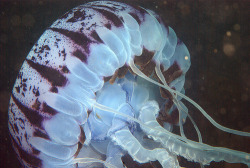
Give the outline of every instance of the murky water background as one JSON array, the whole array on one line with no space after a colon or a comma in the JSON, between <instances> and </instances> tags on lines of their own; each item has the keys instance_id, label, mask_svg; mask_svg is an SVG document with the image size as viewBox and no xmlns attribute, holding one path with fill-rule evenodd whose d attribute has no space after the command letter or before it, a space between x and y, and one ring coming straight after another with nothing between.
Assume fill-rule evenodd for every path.
<instances>
[{"instance_id":1,"label":"murky water background","mask_svg":"<svg viewBox=\"0 0 250 168\"><path fill-rule=\"evenodd\" d=\"M204 0L182 0L178 1L170 0L142 0L137 2L131 0L125 2L131 2L153 10L160 15L167 25L170 25L175 31L178 37L185 43L189 50L191 55L191 67L187 74L186 89L186 95L193 99L205 109L218 123L231 128L250 132L250 64L249 41L250 37L249 32L249 11L250 1L244 0L239 1L217 0L210 1ZM9 99L14 82L20 67L31 48L47 27L51 25L54 21L68 10L83 3L88 2L83 0L74 0L50 1L40 0L35 1L29 0L23 1L11 0L13 1L1 0L0 3L0 116L0 167L8 167L10 168L21 167L12 148L8 133L7 121L8 119L7 112ZM246 138L225 133L215 128L196 110L192 106L188 106L193 117L201 131L204 142L210 145L227 147L233 149L244 151L250 153L250 138ZM212 163L208 168L216 167L225 168L242 168L247 166L240 164L230 164L221 162L219 163ZM197 139L191 124L188 121L185 125L187 136L192 139ZM181 165L190 168L199 167L199 165L188 162L184 159L180 158ZM173 129L178 132L177 128Z\"/></svg>"}]
</instances>

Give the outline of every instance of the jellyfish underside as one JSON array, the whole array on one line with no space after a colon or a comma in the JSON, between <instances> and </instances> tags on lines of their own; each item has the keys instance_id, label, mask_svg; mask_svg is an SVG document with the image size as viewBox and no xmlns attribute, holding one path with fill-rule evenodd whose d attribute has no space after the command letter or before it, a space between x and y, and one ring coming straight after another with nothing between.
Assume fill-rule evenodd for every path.
<instances>
[{"instance_id":1,"label":"jellyfish underside","mask_svg":"<svg viewBox=\"0 0 250 168\"><path fill-rule=\"evenodd\" d=\"M117 116L123 117L138 124L147 137L155 142L160 144L159 148L145 149L140 143L127 127L124 129L114 131L110 138L120 147L124 150L136 161L140 163L146 163L146 162L158 160L163 167L180 167L177 160L176 156L179 155L191 161L199 162L201 166L206 165L213 161L218 162L223 160L230 163L243 163L250 166L250 154L225 148L213 147L202 143L201 133L190 115L189 115L185 106L180 100L182 98L189 102L199 110L214 126L223 131L237 135L250 137L250 133L239 131L224 127L215 121L195 102L183 94L181 90L180 91L172 89L167 83L165 78L161 70L161 61L158 59L162 57L163 48L167 42L163 40L159 43L159 47L156 51L153 57L156 65L154 71L160 81L155 80L153 77L145 75L138 67L132 58L127 64L130 68L132 73L144 80L142 83L146 83L166 89L172 96L174 104L178 110L179 114L179 124L181 136L171 133L168 129L163 127L157 122L156 117L159 111L159 102L150 100L142 106L139 113L136 117L126 113L121 112L117 110L96 102L93 103L93 107L95 108ZM186 138L183 128L184 121L187 117L190 119L197 133L199 142L192 141ZM100 163L109 168L117 167L110 162L102 160L99 158L88 158L77 158L73 160L73 163L94 163L92 162ZM182 57L185 56L184 59L190 59L190 57L185 55L187 49L181 45L179 45L183 48L175 49L180 51ZM162 35L166 33L164 28L157 26ZM157 21L151 11L145 9L152 17L157 23ZM183 63L183 60L179 61L183 64L184 68L189 67L188 63ZM171 38L171 28L169 28L168 38ZM184 71L186 72L188 68Z\"/></svg>"},{"instance_id":2,"label":"jellyfish underside","mask_svg":"<svg viewBox=\"0 0 250 168\"><path fill-rule=\"evenodd\" d=\"M140 110L145 112L142 112L138 118L138 119L130 115L125 114L104 105L95 102L93 106L98 109L105 111L108 113L112 113L118 116L124 117L131 121L139 124L141 128L148 137L149 138L161 144L161 148L154 149L146 151L152 151L153 154L165 152L161 149L166 149L173 154L171 161L176 162L177 160L175 156L180 155L188 160L192 161L199 162L201 166L206 165L213 161L219 162L223 160L230 163L242 163L246 164L250 167L250 159L248 153L241 152L225 148L213 147L202 143L202 138L200 133L195 123L189 115L185 109L185 105L181 102L177 96L182 97L193 105L216 127L221 130L226 132L242 136L250 136L250 133L235 130L224 127L215 122L199 105L189 98L183 94L177 91L170 88L167 84L164 78L160 69L160 66L156 64L155 71L162 84L151 78L143 74L140 70L134 63L134 61L130 61L129 65L134 73L139 77L144 80L149 83L163 88L169 91L173 97L173 101L178 110L179 114L179 123L181 136L172 133L168 130L164 128L157 122L155 114L159 112L159 108L155 107L155 102L149 102ZM199 142L192 141L186 138L183 129L183 120L187 115L192 122L197 132L198 136ZM92 162L100 163L110 168L117 167L106 161L100 159L94 158L76 158L72 163L94 163ZM143 153L139 151L133 153L132 149L127 149L127 152L131 155L132 158L138 162L144 163L149 160L144 161L139 157L145 157ZM117 137L122 137L121 133L122 134L126 134L129 130L117 133ZM123 149L129 147L120 142ZM163 159L162 162L158 160L163 165L165 161ZM178 161L177 164L175 162L174 165L178 165ZM129 138L129 135L125 136Z\"/></svg>"}]
</instances>

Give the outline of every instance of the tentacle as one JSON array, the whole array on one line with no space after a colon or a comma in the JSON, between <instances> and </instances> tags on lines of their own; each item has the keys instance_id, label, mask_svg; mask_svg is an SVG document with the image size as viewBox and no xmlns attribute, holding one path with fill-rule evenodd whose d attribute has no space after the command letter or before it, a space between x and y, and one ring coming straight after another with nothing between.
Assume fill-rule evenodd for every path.
<instances>
[{"instance_id":1,"label":"tentacle","mask_svg":"<svg viewBox=\"0 0 250 168\"><path fill-rule=\"evenodd\" d=\"M164 147L169 149L169 150L177 155L180 155L184 157L189 160L193 160L194 161L199 162L205 165L210 163L212 160L217 162L223 160L230 163L241 163L250 164L250 155L246 153L232 150L224 148L214 147L202 143L198 143L190 140L186 141L181 141L171 136L169 133L167 134L165 129L161 127L157 121L156 122L155 114L159 109L151 103L149 102L141 109L139 119L145 124L150 127L144 127L144 125L141 125L141 128L147 133L149 137L153 138L155 141L160 142ZM147 128L151 127L151 129Z\"/></svg>"},{"instance_id":2,"label":"tentacle","mask_svg":"<svg viewBox=\"0 0 250 168\"><path fill-rule=\"evenodd\" d=\"M219 124L210 117L199 105L189 98L183 94L170 88L166 83L167 82L163 83L163 85L151 79L142 73L134 64L133 60L130 60L129 63L130 68L131 66L132 71L141 77L161 87L166 89L173 95L177 95L185 99L195 106L213 125L219 129L224 131L230 133L243 136L247 136L250 137L250 133L239 131L233 129L227 128ZM157 61L162 53L163 48L166 43L166 42L165 38L164 40L160 41L159 47L156 50L156 52L154 56L154 59ZM156 19L153 14L150 10L145 9L153 19L156 24L154 25L157 25L161 35L164 35L165 32L164 31L157 20ZM185 73L190 65L191 64L186 65L186 61L190 59L190 56L186 56L184 55L185 56L181 59L180 63L183 67ZM157 73L158 77L162 80L162 83L164 78L162 74L162 73ZM160 72L159 62L155 69L156 71ZM178 57L182 56L182 54L178 53L178 49L176 54L175 52L176 57ZM184 51L188 50L185 47ZM200 134L197 131L198 135ZM201 139L201 137L198 138Z\"/></svg>"},{"instance_id":3,"label":"tentacle","mask_svg":"<svg viewBox=\"0 0 250 168\"><path fill-rule=\"evenodd\" d=\"M127 118L140 124L141 128L152 138L156 141L162 143L162 145L170 151L176 154L176 155L180 155L186 158L186 159L195 161L204 164L209 164L212 160L217 162L223 160L230 163L239 163L250 164L250 154L229 149L225 148L214 147L201 143L195 142L174 134L161 127L156 120L155 116L158 112L159 108L156 108L153 113L152 109L153 105L148 105L152 108L147 111L145 106L141 111L140 121L134 118L125 114L119 112L108 107L95 103L94 106L103 110L117 114ZM157 104L155 101L153 104ZM149 102L146 104L150 104ZM155 105L155 107L157 106L159 105Z\"/></svg>"},{"instance_id":4,"label":"tentacle","mask_svg":"<svg viewBox=\"0 0 250 168\"><path fill-rule=\"evenodd\" d=\"M219 124L207 114L203 108L198 105L198 104L188 97L181 93L172 89L168 86L165 86L157 82L152 79L151 79L142 73L134 64L133 60L131 60L129 64L134 73L135 73L139 76L150 82L155 84L183 98L189 102L197 108L212 124L219 129L223 131L237 135L250 137L250 133L246 132L244 132L228 128L223 126Z\"/></svg>"},{"instance_id":5,"label":"tentacle","mask_svg":"<svg viewBox=\"0 0 250 168\"><path fill-rule=\"evenodd\" d=\"M184 112L190 117L192 122L194 125L200 141L201 139L201 137L200 132L197 127L193 120L192 119L190 115L188 115L188 113L186 109L185 110L183 109L185 106L184 104L180 105L179 101L177 100L177 96L171 92L170 92L173 98L173 101L177 108L179 112L179 120L180 132L182 137L186 138L185 134L184 133L183 126L182 122L183 123L182 119L184 119L180 116L182 116L182 112ZM155 68L155 71L161 81L164 85L165 86L169 87L168 86L164 77L161 71L160 70L160 65L158 62Z\"/></svg>"},{"instance_id":6,"label":"tentacle","mask_svg":"<svg viewBox=\"0 0 250 168\"><path fill-rule=\"evenodd\" d=\"M176 157L169 154L166 150L162 148L158 148L151 150L149 150L143 147L139 142L132 134L128 128L126 130L125 128L123 129L118 131L114 133L111 137L114 142L115 142L125 150L127 150L131 157L140 163L146 163L146 162L158 160L164 168L179 168L179 165Z\"/></svg>"},{"instance_id":7,"label":"tentacle","mask_svg":"<svg viewBox=\"0 0 250 168\"><path fill-rule=\"evenodd\" d=\"M177 95L170 91L170 93L172 96L174 100L174 102L179 112L179 120L180 132L182 137L186 138L183 128L183 121L181 120L185 119L181 117L183 116L182 114L183 112L187 114L195 128L196 131L198 135L199 142L202 142L201 134L197 126L193 120L190 115L188 115L187 109L185 110L183 110L184 104L180 105L178 100L177 99ZM162 52L166 44L167 40L167 38L161 38L160 44L158 44L158 49L157 47L156 52L153 58L156 60L156 64L155 71L162 83L166 86L168 86L162 73L160 70L160 63L159 58L162 58ZM153 19L155 23L154 25L158 26L158 29L160 33L162 36L166 36L167 34L167 33L164 27L162 27L153 14L150 10L145 9L143 9L147 11L150 16L152 16ZM175 52L175 48L172 53L172 54L169 55L173 55ZM177 43L177 38L176 41L175 43Z\"/></svg>"},{"instance_id":8,"label":"tentacle","mask_svg":"<svg viewBox=\"0 0 250 168\"><path fill-rule=\"evenodd\" d=\"M191 121L197 133L199 142L202 142L202 137L200 132L196 124L190 115L189 115L185 106L183 103L177 100L177 95L170 91L170 93L171 93L173 97L173 101L175 104L179 112L179 120L180 130L181 136L186 138L184 133L183 126L183 121L181 120L185 119L181 117L182 115L181 113L183 112L187 114L187 115ZM165 86L170 88L167 84L163 75L160 69L160 65L159 62L155 68L155 71L158 76L164 85Z\"/></svg>"},{"instance_id":9,"label":"tentacle","mask_svg":"<svg viewBox=\"0 0 250 168\"><path fill-rule=\"evenodd\" d=\"M187 140L184 138L178 135L172 133L161 127L161 129L151 127L145 124L141 121L135 118L120 112L108 107L103 105L96 102L96 103L93 104L93 106L102 110L116 114L127 118L130 120L135 122L141 125L142 126L146 127L150 129L152 129L156 131L163 132L165 134L171 135L173 138L178 139L184 142L194 142L192 141L187 139Z\"/></svg>"},{"instance_id":10,"label":"tentacle","mask_svg":"<svg viewBox=\"0 0 250 168\"><path fill-rule=\"evenodd\" d=\"M184 106L186 108L186 106L180 101L181 102L177 102L175 103L180 105L176 108L178 108L178 111L182 111L182 112L186 113L193 125L197 133L198 137L198 141L201 142L202 142L202 137L198 127L197 126L193 119L188 113L186 110L186 109L182 108ZM181 125L183 121L182 122L182 118L180 114L179 118L180 116L179 121Z\"/></svg>"}]
</instances>

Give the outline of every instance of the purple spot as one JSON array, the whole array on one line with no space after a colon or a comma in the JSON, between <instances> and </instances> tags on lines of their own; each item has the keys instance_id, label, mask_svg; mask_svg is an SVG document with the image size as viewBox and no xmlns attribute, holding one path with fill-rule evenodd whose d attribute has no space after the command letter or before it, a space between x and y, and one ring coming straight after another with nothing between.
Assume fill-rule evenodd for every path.
<instances>
[{"instance_id":1,"label":"purple spot","mask_svg":"<svg viewBox=\"0 0 250 168\"><path fill-rule=\"evenodd\" d=\"M64 62L65 61L66 55L67 55L65 51L65 47L61 52L63 57ZM59 56L60 56L60 55L59 54Z\"/></svg>"},{"instance_id":2,"label":"purple spot","mask_svg":"<svg viewBox=\"0 0 250 168\"><path fill-rule=\"evenodd\" d=\"M35 96L38 97L40 95L39 91L39 87L37 88L34 86L32 91Z\"/></svg>"},{"instance_id":3,"label":"purple spot","mask_svg":"<svg viewBox=\"0 0 250 168\"><path fill-rule=\"evenodd\" d=\"M44 48L42 49L49 50L50 50L50 47L47 45L46 45L42 47Z\"/></svg>"},{"instance_id":4,"label":"purple spot","mask_svg":"<svg viewBox=\"0 0 250 168\"><path fill-rule=\"evenodd\" d=\"M69 69L65 66L62 67L62 72L65 73L69 73Z\"/></svg>"},{"instance_id":5,"label":"purple spot","mask_svg":"<svg viewBox=\"0 0 250 168\"><path fill-rule=\"evenodd\" d=\"M84 12L79 11L75 11L73 14L75 15L66 22L75 22L80 21L85 19L85 12L83 11Z\"/></svg>"},{"instance_id":6,"label":"purple spot","mask_svg":"<svg viewBox=\"0 0 250 168\"><path fill-rule=\"evenodd\" d=\"M15 88L18 93L20 93L20 87L18 86L16 87Z\"/></svg>"}]
</instances>

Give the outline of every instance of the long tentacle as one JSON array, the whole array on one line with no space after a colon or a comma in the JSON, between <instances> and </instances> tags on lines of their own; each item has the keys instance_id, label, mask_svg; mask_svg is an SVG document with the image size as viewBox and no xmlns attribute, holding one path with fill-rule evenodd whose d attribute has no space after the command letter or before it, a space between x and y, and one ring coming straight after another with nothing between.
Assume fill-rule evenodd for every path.
<instances>
[{"instance_id":1,"label":"long tentacle","mask_svg":"<svg viewBox=\"0 0 250 168\"><path fill-rule=\"evenodd\" d=\"M197 161L198 162L202 162L203 164L207 164L212 161L219 161L223 160L227 161L231 163L237 162L241 163L250 164L250 156L248 153L242 152L237 151L225 148L215 147L201 143L197 142L184 138L183 137L172 133L161 127L157 121L151 117L153 122L145 123L137 119L125 114L108 107L101 105L96 102L93 106L102 110L116 114L127 118L130 120L137 122L142 128L146 128L147 129L143 129L150 135L152 134L152 136L155 140L160 142L167 148L171 151L178 155L181 155L191 160Z\"/></svg>"},{"instance_id":2,"label":"long tentacle","mask_svg":"<svg viewBox=\"0 0 250 168\"><path fill-rule=\"evenodd\" d=\"M179 120L180 130L181 136L185 137L184 131L183 129L183 125L181 119L181 112L185 112L190 119L197 133L199 142L202 142L202 137L200 132L196 124L192 118L188 113L187 111L183 109L179 102L178 100L177 102L177 95L172 93L173 92L169 92L172 94L173 98L173 102L175 103L178 110L180 114L179 115ZM158 62L155 68L156 73L159 77L163 84L168 87L168 86L162 73L160 70L160 65Z\"/></svg>"},{"instance_id":3,"label":"long tentacle","mask_svg":"<svg viewBox=\"0 0 250 168\"><path fill-rule=\"evenodd\" d=\"M135 65L133 60L131 60L129 64L134 73L135 73L141 77L149 81L150 82L155 84L183 98L189 102L197 108L212 124L219 129L225 132L231 133L237 135L250 137L250 133L236 130L225 127L219 124L206 113L204 109L191 99L183 94L170 88L169 86L165 86L151 79L141 72Z\"/></svg>"}]
</instances>

